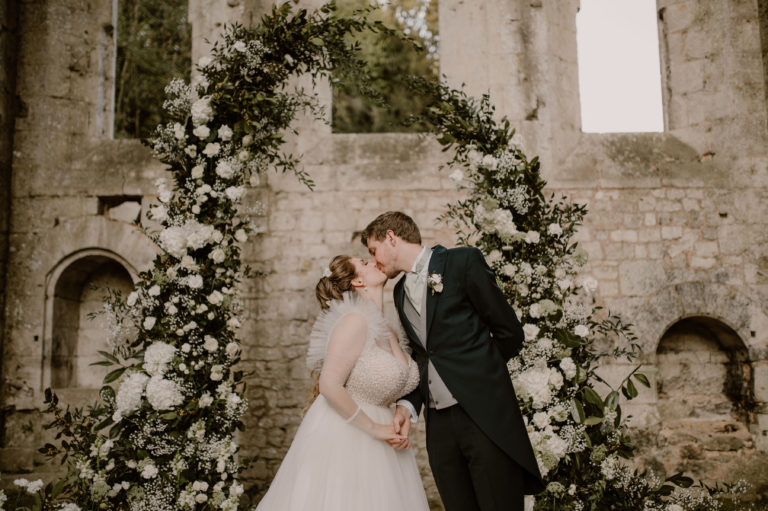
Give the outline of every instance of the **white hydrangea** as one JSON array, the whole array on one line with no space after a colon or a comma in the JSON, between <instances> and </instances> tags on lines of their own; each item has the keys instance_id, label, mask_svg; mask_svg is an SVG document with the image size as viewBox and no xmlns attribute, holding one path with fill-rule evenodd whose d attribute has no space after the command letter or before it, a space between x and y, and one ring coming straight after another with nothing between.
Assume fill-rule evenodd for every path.
<instances>
[{"instance_id":1,"label":"white hydrangea","mask_svg":"<svg viewBox=\"0 0 768 511\"><path fill-rule=\"evenodd\" d=\"M156 341L149 346L145 351L143 368L152 376L163 376L168 368L168 364L172 361L176 351L175 347L164 342Z\"/></svg>"},{"instance_id":2,"label":"white hydrangea","mask_svg":"<svg viewBox=\"0 0 768 511\"><path fill-rule=\"evenodd\" d=\"M153 376L147 384L146 389L147 400L154 409L159 411L171 409L183 403L183 396L179 387L175 382L164 378L160 376Z\"/></svg>"},{"instance_id":3,"label":"white hydrangea","mask_svg":"<svg viewBox=\"0 0 768 511\"><path fill-rule=\"evenodd\" d=\"M237 201L241 199L244 193L244 188L237 186L234 186L226 188L225 193L228 198L233 201Z\"/></svg>"},{"instance_id":4,"label":"white hydrangea","mask_svg":"<svg viewBox=\"0 0 768 511\"><path fill-rule=\"evenodd\" d=\"M118 421L121 418L130 414L141 406L141 401L144 390L149 378L148 376L142 373L134 372L124 379L120 386L115 399L116 414L119 418L114 420Z\"/></svg>"},{"instance_id":5,"label":"white hydrangea","mask_svg":"<svg viewBox=\"0 0 768 511\"><path fill-rule=\"evenodd\" d=\"M236 170L232 164L229 160L222 160L217 163L216 168L216 174L224 179L229 179L235 174Z\"/></svg>"},{"instance_id":6,"label":"white hydrangea","mask_svg":"<svg viewBox=\"0 0 768 511\"><path fill-rule=\"evenodd\" d=\"M559 365L566 377L570 380L574 378L577 373L577 369L576 365L571 357L566 357L561 360Z\"/></svg>"},{"instance_id":7,"label":"white hydrangea","mask_svg":"<svg viewBox=\"0 0 768 511\"><path fill-rule=\"evenodd\" d=\"M213 117L213 111L210 102L210 97L203 97L194 102L191 108L191 113L193 124L197 126L204 124L211 120Z\"/></svg>"},{"instance_id":8,"label":"white hydrangea","mask_svg":"<svg viewBox=\"0 0 768 511\"><path fill-rule=\"evenodd\" d=\"M210 134L210 128L206 125L202 125L198 126L193 130L193 134L197 137L201 139L203 139L207 138Z\"/></svg>"},{"instance_id":9,"label":"white hydrangea","mask_svg":"<svg viewBox=\"0 0 768 511\"><path fill-rule=\"evenodd\" d=\"M541 364L532 367L522 372L515 378L514 383L515 388L518 394L523 400L532 399L532 405L534 409L541 410L552 400L552 393L549 383L550 371L546 364Z\"/></svg>"}]
</instances>

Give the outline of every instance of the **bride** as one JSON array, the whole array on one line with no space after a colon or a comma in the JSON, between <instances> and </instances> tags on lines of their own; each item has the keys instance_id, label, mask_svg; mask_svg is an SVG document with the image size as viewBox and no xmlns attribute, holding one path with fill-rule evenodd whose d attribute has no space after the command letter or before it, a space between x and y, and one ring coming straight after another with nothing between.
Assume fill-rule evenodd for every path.
<instances>
[{"instance_id":1,"label":"bride","mask_svg":"<svg viewBox=\"0 0 768 511\"><path fill-rule=\"evenodd\" d=\"M356 258L340 255L335 257L316 286L316 295L322 310L311 331L307 359L308 367L318 376L314 398L268 491L256 511L327 511L392 510L425 511L429 509L413 453L410 449L395 450L389 444L407 447L408 440L394 432L392 422L394 414L393 402L415 389L419 380L418 367L406 350L407 340L387 324L382 314L383 290L387 277L373 265Z\"/></svg>"}]
</instances>

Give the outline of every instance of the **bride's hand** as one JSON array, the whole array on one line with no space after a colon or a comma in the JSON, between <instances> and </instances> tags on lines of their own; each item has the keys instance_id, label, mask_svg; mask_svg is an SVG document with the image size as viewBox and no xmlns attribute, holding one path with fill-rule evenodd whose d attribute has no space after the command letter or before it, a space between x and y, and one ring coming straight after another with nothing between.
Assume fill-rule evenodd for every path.
<instances>
[{"instance_id":1,"label":"bride's hand","mask_svg":"<svg viewBox=\"0 0 768 511\"><path fill-rule=\"evenodd\" d=\"M384 441L399 440L403 440L407 438L401 435L394 432L394 428L392 424L379 424L377 423L373 425L371 436L376 439Z\"/></svg>"}]
</instances>

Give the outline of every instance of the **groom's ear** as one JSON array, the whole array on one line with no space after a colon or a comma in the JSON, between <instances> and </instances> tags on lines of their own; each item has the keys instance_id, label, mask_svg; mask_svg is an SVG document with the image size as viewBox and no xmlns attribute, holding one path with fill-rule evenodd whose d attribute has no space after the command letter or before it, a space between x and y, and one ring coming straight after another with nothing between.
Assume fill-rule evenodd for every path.
<instances>
[{"instance_id":1,"label":"groom's ear","mask_svg":"<svg viewBox=\"0 0 768 511\"><path fill-rule=\"evenodd\" d=\"M393 247L396 243L397 239L397 235L391 230L387 230L386 233L386 238L390 243Z\"/></svg>"}]
</instances>

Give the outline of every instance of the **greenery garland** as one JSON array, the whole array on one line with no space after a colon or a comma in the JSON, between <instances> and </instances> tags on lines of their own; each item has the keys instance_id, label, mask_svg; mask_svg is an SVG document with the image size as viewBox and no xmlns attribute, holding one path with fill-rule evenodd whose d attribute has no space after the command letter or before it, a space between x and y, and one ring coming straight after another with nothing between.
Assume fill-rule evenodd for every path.
<instances>
[{"instance_id":1,"label":"greenery garland","mask_svg":"<svg viewBox=\"0 0 768 511\"><path fill-rule=\"evenodd\" d=\"M156 157L167 165L173 182L159 181L159 203L149 213L163 228L150 235L162 250L126 301L113 292L105 307L112 321L111 350L99 364L115 367L105 378L98 403L84 410L63 408L49 389L45 396L60 445L48 444L40 451L67 464L67 477L45 486L39 481L16 480L26 492L23 509L236 510L243 490L236 478L248 461L238 462L234 432L242 427L244 375L232 367L239 361L240 345L235 335L241 309L235 290L248 271L241 268L239 243L246 242L250 227L237 211L247 185L258 185L258 176L270 168L292 173L311 188L311 178L301 169L298 158L281 152L284 134L299 111L308 111L321 119L324 113L314 93L287 89L292 77L308 73L314 81L332 72L355 76L366 94L380 101L380 95L369 86L365 66L346 36L364 30L392 32L381 25L368 22L364 11L353 17L335 17L333 2L311 13L282 4L252 30L236 25L227 28L210 55L198 64L199 78L192 86L178 80L167 86L166 111L170 122L160 126L152 143ZM456 226L460 243L479 246L497 273L500 285L523 321L526 339L522 354L508 363L547 488L536 500L536 510L636 510L699 511L724 508L717 488L709 488L677 474L664 481L635 472L626 462L634 451L621 410L620 394L629 400L637 395L636 383L649 386L647 377L635 369L603 398L596 389L598 362L605 357L633 358L639 349L628 325L615 315L604 314L588 299L597 282L577 277L587 255L571 240L586 213L586 207L546 196L537 158L530 161L513 141L514 132L505 118L498 122L487 94L478 101L442 83L415 78L408 85L429 100L427 110L411 120L430 127L446 151L453 151L451 176L468 197L450 206L444 218ZM608 336L624 342L610 352L598 351L595 341Z\"/></svg>"},{"instance_id":2,"label":"greenery garland","mask_svg":"<svg viewBox=\"0 0 768 511\"><path fill-rule=\"evenodd\" d=\"M663 481L652 474L638 473L628 462L635 452L621 408L621 395L629 401L638 395L637 385L650 386L648 378L636 367L614 388L596 372L602 359L634 361L641 350L629 324L593 304L597 280L578 276L588 256L572 239L587 213L585 206L568 201L567 197L546 196L538 158L529 160L516 142L508 118L498 120L488 94L477 100L442 83L412 77L411 88L432 99L423 114L410 120L428 127L453 158L446 164L459 188L466 191L466 198L449 205L443 219L456 227L459 243L479 247L496 273L498 282L524 326L525 340L522 353L508 364L539 466L547 484L546 491L536 497L536 511L626 510L702 511L724 509L746 509L735 497L747 490L743 483L712 488L676 473ZM598 393L598 382L611 389L605 396ZM604 349L607 339L614 348Z\"/></svg>"}]
</instances>

